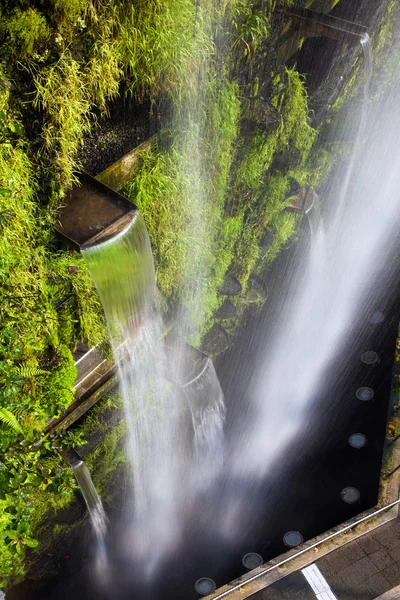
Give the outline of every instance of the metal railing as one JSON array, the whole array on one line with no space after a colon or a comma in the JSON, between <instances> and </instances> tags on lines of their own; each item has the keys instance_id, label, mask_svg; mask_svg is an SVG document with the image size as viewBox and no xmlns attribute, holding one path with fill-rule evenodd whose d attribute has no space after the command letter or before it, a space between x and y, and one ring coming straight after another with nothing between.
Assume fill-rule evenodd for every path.
<instances>
[{"instance_id":1,"label":"metal railing","mask_svg":"<svg viewBox=\"0 0 400 600\"><path fill-rule=\"evenodd\" d=\"M210 600L219 600L226 597L235 591L239 590L243 587L259 579L274 570L280 567L325 543L350 530L358 525L399 504L400 502L400 497L399 499L356 521L332 534L329 535L315 543L262 571L246 579L227 590L215 596L209 596Z\"/></svg>"}]
</instances>

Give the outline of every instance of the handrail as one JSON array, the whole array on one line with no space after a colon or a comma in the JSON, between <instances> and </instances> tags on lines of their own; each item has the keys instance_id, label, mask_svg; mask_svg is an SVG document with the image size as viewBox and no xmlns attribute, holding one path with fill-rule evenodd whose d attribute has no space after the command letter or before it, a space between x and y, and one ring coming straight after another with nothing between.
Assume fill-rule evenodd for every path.
<instances>
[{"instance_id":1,"label":"handrail","mask_svg":"<svg viewBox=\"0 0 400 600\"><path fill-rule=\"evenodd\" d=\"M359 40L363 38L368 32L368 28L363 25L349 21L327 14L320 13L306 8L300 8L292 7L286 9L285 14L288 16L298 19L304 20L311 23L325 27L330 30L336 31L345 36Z\"/></svg>"},{"instance_id":2,"label":"handrail","mask_svg":"<svg viewBox=\"0 0 400 600\"><path fill-rule=\"evenodd\" d=\"M351 524L298 552L289 557L249 578L227 590L215 596L208 596L209 600L219 600L226 597L233 592L238 590L252 582L264 576L268 573L286 564L296 558L336 537L360 524L400 503L400 497L399 499L367 516Z\"/></svg>"}]
</instances>

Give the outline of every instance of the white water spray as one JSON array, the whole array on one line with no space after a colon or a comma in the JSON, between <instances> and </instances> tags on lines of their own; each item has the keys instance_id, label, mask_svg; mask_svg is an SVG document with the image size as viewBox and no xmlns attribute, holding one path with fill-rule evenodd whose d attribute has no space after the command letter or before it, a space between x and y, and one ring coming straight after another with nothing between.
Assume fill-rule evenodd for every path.
<instances>
[{"instance_id":1,"label":"white water spray","mask_svg":"<svg viewBox=\"0 0 400 600\"><path fill-rule=\"evenodd\" d=\"M330 368L340 357L358 314L370 306L371 282L376 281L382 268L392 256L396 256L396 238L400 217L399 213L398 174L400 167L400 152L398 142L400 134L400 112L398 106L398 89L392 89L386 95L383 103L373 107L367 105L367 95L363 94L363 106L357 135L375 139L361 145L358 140L348 165L338 169L331 186L329 203L339 203L339 207L330 226L316 228L312 219L313 239L303 276L299 277L288 298L282 298L282 305L273 336L266 343L266 357L260 367L250 394L250 401L253 409L243 421L237 444L231 457L229 468L235 481L246 480L261 480L279 467L279 459L300 432L306 441L309 436L306 432L314 403L322 404L324 400L324 387L331 377ZM231 507L224 507L226 515L232 516L220 525L224 535L232 535L240 525L237 518L245 509L234 500ZM343 369L346 369L346 357L342 356ZM365 90L369 86L369 65ZM366 40L364 44L368 49L370 43ZM334 377L340 377L340 372L335 372Z\"/></svg>"},{"instance_id":2,"label":"white water spray","mask_svg":"<svg viewBox=\"0 0 400 600\"><path fill-rule=\"evenodd\" d=\"M152 253L146 229L141 217L138 213L129 228L117 238L84 250L84 256L100 294L111 336L114 355L118 368L128 430L127 446L132 472L132 492L127 502L124 520L125 539L120 540L126 555L131 556L141 564L143 573L150 577L154 568L178 546L185 523L197 494L210 478L209 469L211 460L216 466L222 463L224 408L221 389L211 361L207 362L204 372L186 385L184 390L170 381L168 373L175 370L167 362L163 337L165 326L157 306L157 294ZM184 364L178 350L174 353L170 351L167 360L180 371L179 376L184 379ZM193 426L193 435L188 435L187 423L189 413Z\"/></svg>"}]
</instances>

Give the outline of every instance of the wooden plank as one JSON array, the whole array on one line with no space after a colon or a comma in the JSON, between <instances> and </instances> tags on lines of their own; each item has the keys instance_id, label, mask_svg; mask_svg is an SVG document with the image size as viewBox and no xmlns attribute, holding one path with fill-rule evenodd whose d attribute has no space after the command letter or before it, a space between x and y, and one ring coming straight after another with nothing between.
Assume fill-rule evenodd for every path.
<instances>
[{"instance_id":1,"label":"wooden plank","mask_svg":"<svg viewBox=\"0 0 400 600\"><path fill-rule=\"evenodd\" d=\"M56 429L59 430L66 430L91 408L111 389L117 384L118 377L114 371L110 378L105 382L92 394L76 406L75 409L65 416L63 416L54 423L47 426L46 430Z\"/></svg>"}]
</instances>

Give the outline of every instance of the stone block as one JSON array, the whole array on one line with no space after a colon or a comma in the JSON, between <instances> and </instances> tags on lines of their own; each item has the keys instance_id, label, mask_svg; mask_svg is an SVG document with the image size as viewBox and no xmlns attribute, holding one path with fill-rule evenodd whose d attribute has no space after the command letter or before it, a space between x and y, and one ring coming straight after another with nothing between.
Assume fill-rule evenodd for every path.
<instances>
[{"instance_id":1,"label":"stone block","mask_svg":"<svg viewBox=\"0 0 400 600\"><path fill-rule=\"evenodd\" d=\"M398 541L398 537L399 535L397 530L393 527L390 522L374 531L373 536L382 546L390 546L393 542Z\"/></svg>"},{"instance_id":2,"label":"stone block","mask_svg":"<svg viewBox=\"0 0 400 600\"><path fill-rule=\"evenodd\" d=\"M376 597L388 591L392 586L388 580L384 576L382 573L378 573L373 576L367 579L366 583Z\"/></svg>"},{"instance_id":3,"label":"stone block","mask_svg":"<svg viewBox=\"0 0 400 600\"><path fill-rule=\"evenodd\" d=\"M368 534L366 534L366 535L358 539L358 543L359 545L367 555L368 555L381 549L383 547L382 546L379 541L375 539L372 535Z\"/></svg>"},{"instance_id":4,"label":"stone block","mask_svg":"<svg viewBox=\"0 0 400 600\"><path fill-rule=\"evenodd\" d=\"M325 557L334 573L338 573L341 570L347 567L349 564L348 558L342 555L340 549L339 549L325 556Z\"/></svg>"},{"instance_id":5,"label":"stone block","mask_svg":"<svg viewBox=\"0 0 400 600\"><path fill-rule=\"evenodd\" d=\"M383 570L382 571L382 575L390 582L392 586L395 586L400 584L400 564L398 563L394 563L387 567Z\"/></svg>"},{"instance_id":6,"label":"stone block","mask_svg":"<svg viewBox=\"0 0 400 600\"><path fill-rule=\"evenodd\" d=\"M344 569L340 571L339 575L347 587L351 589L355 585L356 585L363 580L363 575L352 565L350 565Z\"/></svg>"},{"instance_id":7,"label":"stone block","mask_svg":"<svg viewBox=\"0 0 400 600\"><path fill-rule=\"evenodd\" d=\"M342 555L348 559L348 564L352 564L365 557L366 553L358 543L358 541L354 541L344 546L341 552Z\"/></svg>"},{"instance_id":8,"label":"stone block","mask_svg":"<svg viewBox=\"0 0 400 600\"><path fill-rule=\"evenodd\" d=\"M328 560L324 557L315 562L316 565L326 578L329 575L333 575L334 571L331 565Z\"/></svg>"},{"instance_id":9,"label":"stone block","mask_svg":"<svg viewBox=\"0 0 400 600\"><path fill-rule=\"evenodd\" d=\"M366 557L354 563L355 568L364 579L366 579L372 575L378 573L378 569L370 559L369 557Z\"/></svg>"},{"instance_id":10,"label":"stone block","mask_svg":"<svg viewBox=\"0 0 400 600\"><path fill-rule=\"evenodd\" d=\"M374 564L380 572L382 570L394 562L393 558L391 557L385 549L382 549L369 555L369 557Z\"/></svg>"},{"instance_id":11,"label":"stone block","mask_svg":"<svg viewBox=\"0 0 400 600\"><path fill-rule=\"evenodd\" d=\"M391 545L386 548L387 551L392 558L395 562L400 562L400 544L398 541L394 541Z\"/></svg>"}]
</instances>

